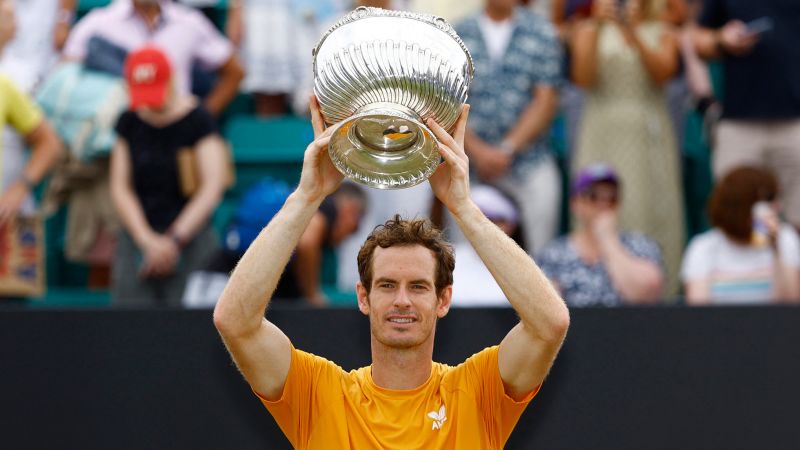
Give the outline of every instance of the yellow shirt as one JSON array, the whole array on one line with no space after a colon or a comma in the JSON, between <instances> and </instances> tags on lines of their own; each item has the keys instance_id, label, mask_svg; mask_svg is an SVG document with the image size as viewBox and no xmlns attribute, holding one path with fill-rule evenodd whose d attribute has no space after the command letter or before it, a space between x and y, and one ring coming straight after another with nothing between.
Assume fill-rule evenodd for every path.
<instances>
[{"instance_id":1,"label":"yellow shirt","mask_svg":"<svg viewBox=\"0 0 800 450\"><path fill-rule=\"evenodd\" d=\"M2 136L3 130L7 124L15 128L20 135L26 135L32 131L38 126L42 119L42 115L40 111L30 98L20 91L11 80L0 74L0 192L5 183L4 176L5 157L2 146L3 141Z\"/></svg>"},{"instance_id":2,"label":"yellow shirt","mask_svg":"<svg viewBox=\"0 0 800 450\"><path fill-rule=\"evenodd\" d=\"M347 372L328 360L293 348L291 365L281 398L273 403L259 396L295 449L502 449L523 411L539 389L533 391L521 401L516 401L506 395L498 366L498 347L494 346L477 353L456 367L433 362L432 372L427 382L413 390L391 390L378 387L372 380L370 366Z\"/></svg>"}]
</instances>

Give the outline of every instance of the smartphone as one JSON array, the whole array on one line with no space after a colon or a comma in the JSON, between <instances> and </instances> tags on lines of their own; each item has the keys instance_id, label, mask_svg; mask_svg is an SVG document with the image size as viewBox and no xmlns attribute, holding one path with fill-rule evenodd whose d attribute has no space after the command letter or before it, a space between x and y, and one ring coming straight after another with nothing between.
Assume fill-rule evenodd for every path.
<instances>
[{"instance_id":1,"label":"smartphone","mask_svg":"<svg viewBox=\"0 0 800 450\"><path fill-rule=\"evenodd\" d=\"M747 22L745 25L749 35L758 35L772 30L774 26L773 18L769 17L763 17Z\"/></svg>"},{"instance_id":2,"label":"smartphone","mask_svg":"<svg viewBox=\"0 0 800 450\"><path fill-rule=\"evenodd\" d=\"M760 201L754 204L752 209L753 225L753 230L756 235L765 238L769 236L769 229L766 223L766 217L773 214L772 208L768 202Z\"/></svg>"}]
</instances>

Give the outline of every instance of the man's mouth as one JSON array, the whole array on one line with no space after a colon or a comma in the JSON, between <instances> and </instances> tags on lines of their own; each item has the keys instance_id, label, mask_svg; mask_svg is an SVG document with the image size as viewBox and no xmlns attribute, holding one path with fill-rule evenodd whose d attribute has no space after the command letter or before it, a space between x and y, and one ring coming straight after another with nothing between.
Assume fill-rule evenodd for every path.
<instances>
[{"instance_id":1,"label":"man's mouth","mask_svg":"<svg viewBox=\"0 0 800 450\"><path fill-rule=\"evenodd\" d=\"M388 318L389 322L397 324L409 324L415 322L416 322L416 318L408 316L392 316Z\"/></svg>"}]
</instances>

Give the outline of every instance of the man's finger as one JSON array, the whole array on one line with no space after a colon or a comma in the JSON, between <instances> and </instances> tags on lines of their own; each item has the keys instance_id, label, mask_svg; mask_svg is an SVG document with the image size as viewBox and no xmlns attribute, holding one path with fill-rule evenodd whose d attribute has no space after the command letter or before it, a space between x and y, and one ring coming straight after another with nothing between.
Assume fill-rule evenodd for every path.
<instances>
[{"instance_id":1,"label":"man's finger","mask_svg":"<svg viewBox=\"0 0 800 450\"><path fill-rule=\"evenodd\" d=\"M465 137L465 133L469 115L470 105L468 104L464 104L461 109L461 113L457 122L453 136L456 142L462 145L464 141Z\"/></svg>"},{"instance_id":2,"label":"man's finger","mask_svg":"<svg viewBox=\"0 0 800 450\"><path fill-rule=\"evenodd\" d=\"M438 138L440 142L450 147L453 151L458 152L459 147L455 140L447 132L444 128L432 119L428 119L427 124L436 137Z\"/></svg>"},{"instance_id":3,"label":"man's finger","mask_svg":"<svg viewBox=\"0 0 800 450\"><path fill-rule=\"evenodd\" d=\"M320 136L325 131L325 127L324 120L320 108L319 103L315 95L311 95L309 99L309 103L311 115L312 126L315 138Z\"/></svg>"}]
</instances>

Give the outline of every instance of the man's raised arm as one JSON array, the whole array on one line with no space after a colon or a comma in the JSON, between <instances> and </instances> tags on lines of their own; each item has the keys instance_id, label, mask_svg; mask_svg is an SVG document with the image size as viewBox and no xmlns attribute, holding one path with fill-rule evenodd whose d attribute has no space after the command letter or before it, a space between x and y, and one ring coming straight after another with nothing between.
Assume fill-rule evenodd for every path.
<instances>
[{"instance_id":1,"label":"man's raised arm","mask_svg":"<svg viewBox=\"0 0 800 450\"><path fill-rule=\"evenodd\" d=\"M499 369L508 394L515 398L523 397L541 384L552 364L566 334L569 323L568 309L556 290L528 254L486 217L472 201L469 195L468 160L463 148L464 131L466 126L467 109L465 108L452 138L434 121L427 122L441 143L440 153L446 161L429 180L435 194L450 210L459 226L497 282L520 317L522 321L512 329L500 344Z\"/></svg>"},{"instance_id":2,"label":"man's raised arm","mask_svg":"<svg viewBox=\"0 0 800 450\"><path fill-rule=\"evenodd\" d=\"M324 124L316 99L311 99L312 122L316 139L306 149L301 177L298 187L289 197L282 208L262 231L251 245L236 267L214 311L214 322L235 362L254 391L269 399L275 399L280 396L291 362L291 348L289 340L277 327L264 318L266 308L290 257L304 230L326 196L335 191L343 178L331 162L326 151L332 128L323 132Z\"/></svg>"}]
</instances>

